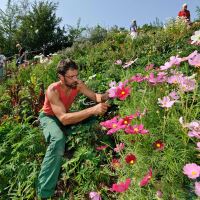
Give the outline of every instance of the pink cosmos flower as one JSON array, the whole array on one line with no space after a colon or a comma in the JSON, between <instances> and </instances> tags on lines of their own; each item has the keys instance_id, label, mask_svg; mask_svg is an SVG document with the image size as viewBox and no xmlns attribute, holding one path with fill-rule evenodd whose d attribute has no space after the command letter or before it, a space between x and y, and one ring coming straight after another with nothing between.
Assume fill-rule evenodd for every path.
<instances>
[{"instance_id":1,"label":"pink cosmos flower","mask_svg":"<svg viewBox=\"0 0 200 200\"><path fill-rule=\"evenodd\" d=\"M120 60L116 60L114 64L118 65L122 65L122 60L118 59Z\"/></svg>"},{"instance_id":2,"label":"pink cosmos flower","mask_svg":"<svg viewBox=\"0 0 200 200\"><path fill-rule=\"evenodd\" d=\"M100 125L108 129L111 128L113 128L118 122L118 116L116 116L111 119L100 123Z\"/></svg>"},{"instance_id":3,"label":"pink cosmos flower","mask_svg":"<svg viewBox=\"0 0 200 200\"><path fill-rule=\"evenodd\" d=\"M140 182L140 187L146 186L148 184L152 177L152 169L150 168L148 172Z\"/></svg>"},{"instance_id":4,"label":"pink cosmos flower","mask_svg":"<svg viewBox=\"0 0 200 200\"><path fill-rule=\"evenodd\" d=\"M106 133L109 135L114 133L118 131L119 130L123 129L127 126L122 124L123 120L124 119L119 119L119 122L117 118L118 118L117 116L115 117L110 120L105 121L100 123L100 125L108 129L111 129Z\"/></svg>"},{"instance_id":5,"label":"pink cosmos flower","mask_svg":"<svg viewBox=\"0 0 200 200\"><path fill-rule=\"evenodd\" d=\"M170 68L175 65L176 65L176 66L181 64L179 63L183 60L177 56L172 56L171 58L170 56L170 61L165 63L164 66L160 66L160 70L166 70Z\"/></svg>"},{"instance_id":6,"label":"pink cosmos flower","mask_svg":"<svg viewBox=\"0 0 200 200\"><path fill-rule=\"evenodd\" d=\"M150 64L145 67L145 71L148 71L153 69L154 65L155 64Z\"/></svg>"},{"instance_id":7,"label":"pink cosmos flower","mask_svg":"<svg viewBox=\"0 0 200 200\"><path fill-rule=\"evenodd\" d=\"M109 87L116 87L116 82L114 81L112 81L109 83Z\"/></svg>"},{"instance_id":8,"label":"pink cosmos flower","mask_svg":"<svg viewBox=\"0 0 200 200\"><path fill-rule=\"evenodd\" d=\"M119 143L121 144L116 144L116 148L114 148L114 151L118 153L119 152L123 150L125 146L125 144L123 143Z\"/></svg>"},{"instance_id":9,"label":"pink cosmos flower","mask_svg":"<svg viewBox=\"0 0 200 200\"><path fill-rule=\"evenodd\" d=\"M193 91L196 87L196 80L192 79L187 78L189 77L186 77L182 78L179 84L179 86L180 90L184 92Z\"/></svg>"},{"instance_id":10,"label":"pink cosmos flower","mask_svg":"<svg viewBox=\"0 0 200 200\"><path fill-rule=\"evenodd\" d=\"M167 78L167 82L170 84L176 84L180 83L183 77L183 74L176 74L174 75L173 75Z\"/></svg>"},{"instance_id":11,"label":"pink cosmos flower","mask_svg":"<svg viewBox=\"0 0 200 200\"><path fill-rule=\"evenodd\" d=\"M176 91L172 91L169 95L169 98L170 96L172 100L178 100L180 98L177 92Z\"/></svg>"},{"instance_id":12,"label":"pink cosmos flower","mask_svg":"<svg viewBox=\"0 0 200 200\"><path fill-rule=\"evenodd\" d=\"M190 59L194 59L194 57L198 55L198 51L196 49L195 51L188 55L187 57L188 61Z\"/></svg>"},{"instance_id":13,"label":"pink cosmos flower","mask_svg":"<svg viewBox=\"0 0 200 200\"><path fill-rule=\"evenodd\" d=\"M197 148L196 149L200 151L200 142L197 142Z\"/></svg>"},{"instance_id":14,"label":"pink cosmos flower","mask_svg":"<svg viewBox=\"0 0 200 200\"><path fill-rule=\"evenodd\" d=\"M121 193L126 191L126 189L127 191L131 183L131 179L129 177L128 180L127 178L125 182L121 182L117 184L113 184L111 190L112 191L113 191Z\"/></svg>"},{"instance_id":15,"label":"pink cosmos flower","mask_svg":"<svg viewBox=\"0 0 200 200\"><path fill-rule=\"evenodd\" d=\"M200 182L195 182L195 194L200 197Z\"/></svg>"},{"instance_id":16,"label":"pink cosmos flower","mask_svg":"<svg viewBox=\"0 0 200 200\"><path fill-rule=\"evenodd\" d=\"M130 125L125 128L125 132L129 134L147 134L149 131L145 129L144 130L144 125L142 124L138 125L134 125L132 126Z\"/></svg>"},{"instance_id":17,"label":"pink cosmos flower","mask_svg":"<svg viewBox=\"0 0 200 200\"><path fill-rule=\"evenodd\" d=\"M172 102L169 97L170 96L164 96L163 99L158 98L158 103L159 103L161 107L168 108L173 107L171 106L175 103L174 99Z\"/></svg>"},{"instance_id":18,"label":"pink cosmos flower","mask_svg":"<svg viewBox=\"0 0 200 200\"><path fill-rule=\"evenodd\" d=\"M102 199L99 193L97 192L90 192L89 194L89 198L92 200L102 200Z\"/></svg>"},{"instance_id":19,"label":"pink cosmos flower","mask_svg":"<svg viewBox=\"0 0 200 200\"><path fill-rule=\"evenodd\" d=\"M116 98L117 96L116 91L117 93L117 87L111 87L108 91L108 96L111 98Z\"/></svg>"},{"instance_id":20,"label":"pink cosmos flower","mask_svg":"<svg viewBox=\"0 0 200 200\"><path fill-rule=\"evenodd\" d=\"M186 164L183 168L183 173L188 176L188 177L192 179L197 179L195 178L199 177L200 173L200 166L196 165L198 164L192 163L188 163L190 164Z\"/></svg>"},{"instance_id":21,"label":"pink cosmos flower","mask_svg":"<svg viewBox=\"0 0 200 200\"><path fill-rule=\"evenodd\" d=\"M129 81L132 82L139 82L137 83L144 81L145 80L145 76L144 78L141 74L137 74L133 76L132 76Z\"/></svg>"},{"instance_id":22,"label":"pink cosmos flower","mask_svg":"<svg viewBox=\"0 0 200 200\"><path fill-rule=\"evenodd\" d=\"M200 67L200 54L198 53L193 57L188 59L188 63L193 66L198 67Z\"/></svg>"},{"instance_id":23,"label":"pink cosmos flower","mask_svg":"<svg viewBox=\"0 0 200 200\"><path fill-rule=\"evenodd\" d=\"M194 121L193 121L186 125L186 127L188 127L190 131L188 132L188 136L191 137L195 137L199 139L200 139L200 121L196 121L198 120Z\"/></svg>"}]
</instances>

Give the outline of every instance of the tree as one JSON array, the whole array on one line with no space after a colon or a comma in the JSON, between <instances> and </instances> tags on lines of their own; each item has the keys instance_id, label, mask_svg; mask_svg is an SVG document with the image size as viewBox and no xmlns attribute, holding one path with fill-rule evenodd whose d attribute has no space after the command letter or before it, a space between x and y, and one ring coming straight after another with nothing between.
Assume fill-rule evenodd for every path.
<instances>
[{"instance_id":1,"label":"tree","mask_svg":"<svg viewBox=\"0 0 200 200\"><path fill-rule=\"evenodd\" d=\"M1 8L0 11L0 36L2 40L1 41L1 46L2 46L4 50L4 54L8 55L12 55L14 52L13 46L15 46L14 39L16 30L17 30L19 22L18 13L18 7L13 1L9 0L8 0L6 9L4 12Z\"/></svg>"},{"instance_id":2,"label":"tree","mask_svg":"<svg viewBox=\"0 0 200 200\"><path fill-rule=\"evenodd\" d=\"M37 2L35 1L32 5L30 10L27 15L22 16L21 21L22 19L21 24L17 32L17 40L22 42L26 48L33 50L41 50L42 47L46 46L53 46L64 39L66 39L64 36L65 31L64 28L60 29L59 25L62 20L61 18L56 17L55 13L57 8L58 3L54 3L49 1L41 1Z\"/></svg>"}]
</instances>

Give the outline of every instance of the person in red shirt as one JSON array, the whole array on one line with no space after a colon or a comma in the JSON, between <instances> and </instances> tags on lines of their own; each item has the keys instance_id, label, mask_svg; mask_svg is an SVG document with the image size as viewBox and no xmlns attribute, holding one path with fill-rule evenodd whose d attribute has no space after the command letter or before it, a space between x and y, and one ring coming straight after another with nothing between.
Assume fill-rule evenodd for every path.
<instances>
[{"instance_id":1,"label":"person in red shirt","mask_svg":"<svg viewBox=\"0 0 200 200\"><path fill-rule=\"evenodd\" d=\"M191 11L187 10L187 4L183 4L182 9L180 12L179 10L178 17L185 19L186 19L187 22L190 22L190 12Z\"/></svg>"}]
</instances>

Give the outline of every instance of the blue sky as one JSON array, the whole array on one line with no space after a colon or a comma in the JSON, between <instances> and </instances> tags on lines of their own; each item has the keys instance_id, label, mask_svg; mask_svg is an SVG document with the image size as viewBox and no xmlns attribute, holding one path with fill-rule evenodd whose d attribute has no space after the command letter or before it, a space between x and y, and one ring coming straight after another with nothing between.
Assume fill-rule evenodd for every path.
<instances>
[{"instance_id":1,"label":"blue sky","mask_svg":"<svg viewBox=\"0 0 200 200\"><path fill-rule=\"evenodd\" d=\"M200 0L144 0L51 0L54 2L59 2L57 12L57 16L62 17L62 25L68 24L74 26L76 25L79 18L81 19L81 26L86 26L90 27L94 26L98 24L104 27L109 28L115 25L122 27L129 28L132 19L136 19L139 26L140 26L146 23L148 24L155 21L156 17L162 22L164 22L171 17L176 17L179 10L180 10L183 3L187 3L189 9L191 13L191 19L197 18L196 7L199 6L200 8ZM0 7L5 10L5 5L8 0L0 0Z\"/></svg>"}]
</instances>

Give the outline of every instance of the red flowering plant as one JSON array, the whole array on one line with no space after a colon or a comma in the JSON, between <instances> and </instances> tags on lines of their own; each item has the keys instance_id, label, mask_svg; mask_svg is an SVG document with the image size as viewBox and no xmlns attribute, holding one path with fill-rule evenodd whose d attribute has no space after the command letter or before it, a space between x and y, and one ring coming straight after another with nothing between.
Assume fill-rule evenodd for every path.
<instances>
[{"instance_id":1,"label":"red flowering plant","mask_svg":"<svg viewBox=\"0 0 200 200\"><path fill-rule=\"evenodd\" d=\"M161 140L158 140L153 143L153 147L154 149L159 151L163 150L165 145L164 144Z\"/></svg>"},{"instance_id":2,"label":"red flowering plant","mask_svg":"<svg viewBox=\"0 0 200 200\"><path fill-rule=\"evenodd\" d=\"M114 192L118 192L121 193L126 191L126 189L127 191L131 183L131 179L129 178L127 178L125 182L121 182L117 184L118 183L113 184L111 189L110 190Z\"/></svg>"},{"instance_id":3,"label":"red flowering plant","mask_svg":"<svg viewBox=\"0 0 200 200\"><path fill-rule=\"evenodd\" d=\"M125 160L127 164L134 164L135 163L137 159L135 155L131 153L131 154L126 155Z\"/></svg>"},{"instance_id":4,"label":"red flowering plant","mask_svg":"<svg viewBox=\"0 0 200 200\"><path fill-rule=\"evenodd\" d=\"M148 172L143 178L140 182L140 187L146 186L148 184L152 177L152 169L150 168Z\"/></svg>"}]
</instances>

